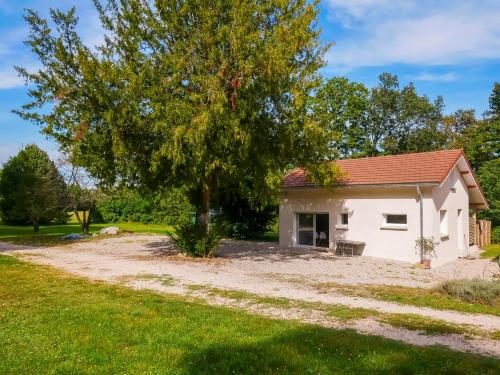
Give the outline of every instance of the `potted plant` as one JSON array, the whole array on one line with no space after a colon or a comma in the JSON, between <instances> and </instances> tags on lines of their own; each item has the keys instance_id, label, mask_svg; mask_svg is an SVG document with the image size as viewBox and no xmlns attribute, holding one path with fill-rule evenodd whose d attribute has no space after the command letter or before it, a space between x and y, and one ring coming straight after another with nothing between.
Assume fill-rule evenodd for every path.
<instances>
[{"instance_id":1,"label":"potted plant","mask_svg":"<svg viewBox=\"0 0 500 375\"><path fill-rule=\"evenodd\" d=\"M440 242L435 241L433 237L419 237L415 242L415 246L416 250L420 253L421 259L421 263L425 269L431 269L431 258L436 256L435 248Z\"/></svg>"}]
</instances>

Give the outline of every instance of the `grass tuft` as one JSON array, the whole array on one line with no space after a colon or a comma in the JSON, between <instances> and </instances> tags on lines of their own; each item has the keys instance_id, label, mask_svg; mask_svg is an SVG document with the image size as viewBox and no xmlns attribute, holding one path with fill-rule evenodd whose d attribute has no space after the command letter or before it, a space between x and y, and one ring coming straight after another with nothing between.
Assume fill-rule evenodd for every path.
<instances>
[{"instance_id":1,"label":"grass tuft","mask_svg":"<svg viewBox=\"0 0 500 375\"><path fill-rule=\"evenodd\" d=\"M469 280L460 280L446 281L441 284L435 289L447 295L461 300L466 302L483 304L493 306L500 306L500 281L490 281L478 279L473 279Z\"/></svg>"},{"instance_id":2,"label":"grass tuft","mask_svg":"<svg viewBox=\"0 0 500 375\"><path fill-rule=\"evenodd\" d=\"M445 321L434 319L414 314L386 314L379 320L382 322L392 325L392 326L404 328L410 330L422 331L430 335L453 334L463 334L465 333L474 335L479 333L469 326L451 324Z\"/></svg>"},{"instance_id":3,"label":"grass tuft","mask_svg":"<svg viewBox=\"0 0 500 375\"><path fill-rule=\"evenodd\" d=\"M417 306L428 307L443 310L452 310L470 313L479 313L500 316L500 305L497 300L494 304L475 303L462 299L439 288L429 289L398 286L382 285L368 285L364 284L354 285L349 285L334 283L319 283L315 285L317 290L321 292L328 293L332 292L352 296L368 298ZM496 281L497 285L500 282Z\"/></svg>"},{"instance_id":4,"label":"grass tuft","mask_svg":"<svg viewBox=\"0 0 500 375\"><path fill-rule=\"evenodd\" d=\"M500 244L491 244L487 246L481 254L481 257L484 258L496 258L500 257Z\"/></svg>"}]
</instances>

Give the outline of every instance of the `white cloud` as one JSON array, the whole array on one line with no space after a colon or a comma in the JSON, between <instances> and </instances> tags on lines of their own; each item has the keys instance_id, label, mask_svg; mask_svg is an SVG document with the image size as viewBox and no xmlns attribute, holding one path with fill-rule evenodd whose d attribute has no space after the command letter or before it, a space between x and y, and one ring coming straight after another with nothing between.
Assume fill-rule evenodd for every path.
<instances>
[{"instance_id":1,"label":"white cloud","mask_svg":"<svg viewBox=\"0 0 500 375\"><path fill-rule=\"evenodd\" d=\"M480 4L470 1L445 1L437 5L433 2L402 2L405 4L392 8L383 0L357 0L353 2L345 0L329 0L334 23L338 13L355 23L356 31L355 35L339 39L328 55L330 69L334 68L343 70L366 66L379 66L399 63L425 65L458 64L474 59L495 59L500 57L500 2L486 1ZM344 22L340 17L337 22Z\"/></svg>"},{"instance_id":2,"label":"white cloud","mask_svg":"<svg viewBox=\"0 0 500 375\"><path fill-rule=\"evenodd\" d=\"M0 69L0 90L13 88L20 87L24 85L24 82L22 78L18 77L18 75L14 68L6 68L4 69Z\"/></svg>"},{"instance_id":3,"label":"white cloud","mask_svg":"<svg viewBox=\"0 0 500 375\"><path fill-rule=\"evenodd\" d=\"M397 12L407 11L408 10L414 8L414 2L411 0L400 0L396 1L392 0L325 0L330 10L330 18L334 20L339 20L344 27L350 27L355 22L377 17Z\"/></svg>"},{"instance_id":4,"label":"white cloud","mask_svg":"<svg viewBox=\"0 0 500 375\"><path fill-rule=\"evenodd\" d=\"M419 81L436 81L447 82L454 81L458 79L457 75L453 72L444 73L442 74L438 74L426 72L422 72L412 78L414 79L412 80Z\"/></svg>"}]
</instances>

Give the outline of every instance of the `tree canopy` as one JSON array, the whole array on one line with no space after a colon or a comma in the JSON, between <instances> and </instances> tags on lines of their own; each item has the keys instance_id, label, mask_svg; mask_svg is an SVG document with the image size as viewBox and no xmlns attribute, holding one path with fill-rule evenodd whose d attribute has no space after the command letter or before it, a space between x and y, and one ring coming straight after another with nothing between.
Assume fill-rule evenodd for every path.
<instances>
[{"instance_id":1,"label":"tree canopy","mask_svg":"<svg viewBox=\"0 0 500 375\"><path fill-rule=\"evenodd\" d=\"M313 112L316 118L324 122L333 134L337 136L332 146L339 149L342 157L384 154L391 154L426 151L441 148L447 143L441 124L443 105L443 101L440 96L433 102L426 96L419 95L411 83L401 88L397 76L388 73L384 73L379 76L379 83L376 87L368 89L361 83L351 82L344 78L335 77L326 81L318 90L313 101Z\"/></svg>"},{"instance_id":2,"label":"tree canopy","mask_svg":"<svg viewBox=\"0 0 500 375\"><path fill-rule=\"evenodd\" d=\"M329 129L311 117L307 109L310 93L321 83L317 72L324 64L323 56L328 46L320 42L316 20L318 12L317 3L304 0L235 1L205 0L113 0L103 1L93 0L106 33L105 42L94 49L84 45L76 30L77 20L75 8L66 13L51 9L52 27L34 11L28 10L25 18L30 27L29 45L43 67L32 73L19 66L18 73L35 86L28 92L32 100L16 112L23 117L36 122L84 167L102 182L110 184L120 181L155 188L162 186L177 186L189 189L193 205L197 206L199 226L206 229L209 204L215 192L225 188L242 190L256 202L265 202L279 185L283 171L291 165L303 165L319 171L311 176L333 178L334 170L317 167L331 154Z\"/></svg>"}]
</instances>

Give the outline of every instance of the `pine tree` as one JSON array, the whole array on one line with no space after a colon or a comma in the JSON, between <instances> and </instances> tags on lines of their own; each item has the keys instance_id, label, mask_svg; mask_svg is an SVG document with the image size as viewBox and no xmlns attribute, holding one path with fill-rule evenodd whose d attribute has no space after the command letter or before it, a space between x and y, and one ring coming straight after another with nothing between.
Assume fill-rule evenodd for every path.
<instances>
[{"instance_id":1,"label":"pine tree","mask_svg":"<svg viewBox=\"0 0 500 375\"><path fill-rule=\"evenodd\" d=\"M35 145L28 145L15 156L8 160L3 169L0 182L0 194L3 198L0 202L0 210L3 222L9 224L33 225L35 231L38 231L41 224L46 224L56 221L64 221L66 217L64 206L65 185L62 177L46 153Z\"/></svg>"}]
</instances>

